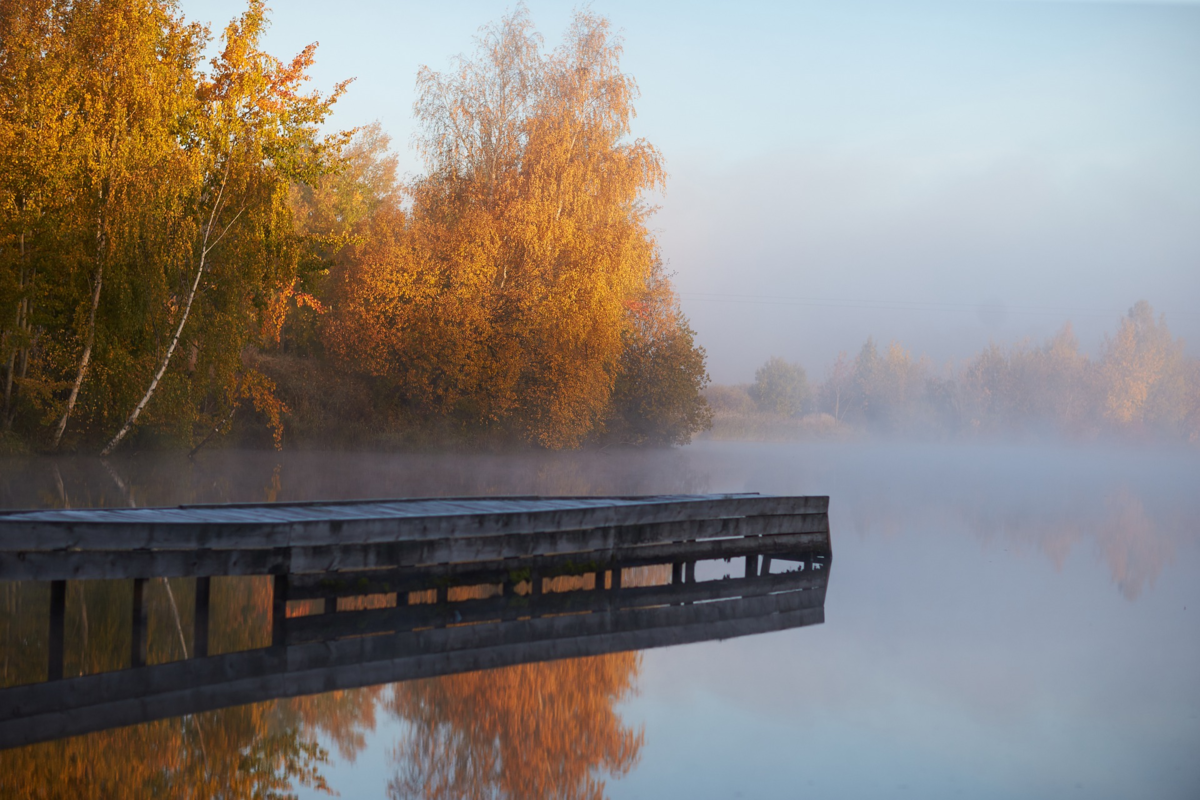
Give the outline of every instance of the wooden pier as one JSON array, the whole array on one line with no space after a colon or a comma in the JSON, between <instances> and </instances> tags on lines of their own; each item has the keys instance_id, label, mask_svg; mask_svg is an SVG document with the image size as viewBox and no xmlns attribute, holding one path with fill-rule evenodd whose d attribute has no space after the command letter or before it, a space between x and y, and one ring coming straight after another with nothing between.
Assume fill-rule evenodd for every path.
<instances>
[{"instance_id":1,"label":"wooden pier","mask_svg":"<svg viewBox=\"0 0 1200 800\"><path fill-rule=\"evenodd\" d=\"M385 501L133 509L58 510L0 513L0 579L50 581L48 681L0 689L0 748L256 701L513 664L732 637L821 623L830 562L828 498L725 495L605 498L513 498ZM134 598L129 669L63 678L65 581L79 579L133 580ZM217 575L274 575L269 647L209 656L208 582ZM183 576L196 578L192 658L148 666L141 596L148 579ZM696 564L718 560L740 560L742 577L698 581ZM339 600L368 596L389 598L387 607L338 612ZM653 585L629 585L630 569L659 565ZM289 607L312 609L320 600L321 612L289 615ZM571 590L554 589L563 576L574 576Z\"/></svg>"}]
</instances>

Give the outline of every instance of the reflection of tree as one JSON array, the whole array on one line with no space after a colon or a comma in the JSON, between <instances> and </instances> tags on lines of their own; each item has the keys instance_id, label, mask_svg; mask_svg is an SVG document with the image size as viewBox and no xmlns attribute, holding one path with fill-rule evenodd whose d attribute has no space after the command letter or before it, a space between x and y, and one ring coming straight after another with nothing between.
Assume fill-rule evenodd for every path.
<instances>
[{"instance_id":1,"label":"reflection of tree","mask_svg":"<svg viewBox=\"0 0 1200 800\"><path fill-rule=\"evenodd\" d=\"M1123 596L1130 601L1136 600L1144 588L1152 585L1164 567L1174 557L1174 547L1167 527L1148 515L1140 497L1127 486L1120 485L1110 489L1090 503L1093 513L1085 515L1075 511L1068 515L1049 513L1038 515L1029 510L1013 511L1001 518L971 517L975 530L988 539L1000 530L1007 541L1031 546L1045 553L1061 571L1074 545L1092 539L1098 557L1107 564L1113 581Z\"/></svg>"},{"instance_id":2,"label":"reflection of tree","mask_svg":"<svg viewBox=\"0 0 1200 800\"><path fill-rule=\"evenodd\" d=\"M1041 552L1061 571L1077 546L1092 546L1097 557L1106 564L1119 591L1128 601L1136 600L1174 558L1176 543L1195 539L1197 526L1191 505L1176 501L1172 504L1144 503L1139 488L1126 483L1078 487L1057 493L1023 492L1020 482L1010 481L1008 494L996 495L991 490L998 477L975 485L973 477L963 482L945 481L939 494L931 497L925 477L918 477L912 484L894 483L886 492L873 482L871 495L842 494L847 505L854 507L853 528L862 533L892 535L920 526L948 524L968 530L985 543L1000 542L1021 551Z\"/></svg>"},{"instance_id":3,"label":"reflection of tree","mask_svg":"<svg viewBox=\"0 0 1200 800\"><path fill-rule=\"evenodd\" d=\"M288 790L296 783L322 788L325 784L317 769L328 754L303 727L286 701L272 701L187 717L149 723L0 752L0 796L18 798L226 798L280 798L289 796Z\"/></svg>"},{"instance_id":4,"label":"reflection of tree","mask_svg":"<svg viewBox=\"0 0 1200 800\"><path fill-rule=\"evenodd\" d=\"M1146 585L1152 585L1164 566L1174 555L1172 543L1158 532L1152 519L1147 515L1141 499L1124 487L1106 497L1106 519L1097 532L1097 543L1110 568L1112 577L1125 597L1130 600L1135 600Z\"/></svg>"},{"instance_id":5,"label":"reflection of tree","mask_svg":"<svg viewBox=\"0 0 1200 800\"><path fill-rule=\"evenodd\" d=\"M394 752L398 772L389 784L390 798L436 798L440 800L498 798L603 798L603 773L618 777L629 772L638 760L644 733L624 727L614 705L634 692L640 661L637 653L617 653L602 656L523 665L395 685L391 710L409 723L408 734Z\"/></svg>"}]
</instances>

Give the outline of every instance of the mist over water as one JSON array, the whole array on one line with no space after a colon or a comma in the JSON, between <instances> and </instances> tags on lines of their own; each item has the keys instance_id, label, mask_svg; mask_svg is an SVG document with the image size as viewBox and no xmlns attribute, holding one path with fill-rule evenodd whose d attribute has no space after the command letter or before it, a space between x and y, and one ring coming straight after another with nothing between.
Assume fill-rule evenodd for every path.
<instances>
[{"instance_id":1,"label":"mist over water","mask_svg":"<svg viewBox=\"0 0 1200 800\"><path fill-rule=\"evenodd\" d=\"M605 791L611 798L661 796L682 791L698 797L758 796L933 797L1194 797L1200 778L1193 754L1200 735L1200 589L1193 578L1200 567L1200 463L1188 448L827 442L776 444L704 441L676 450L501 454L439 454L210 452L191 462L177 456L144 456L125 460L37 459L1 465L6 507L106 506L462 495L608 495L728 492L828 494L834 556L824 626L644 652L632 668L630 689L615 705L618 728L645 736L629 773L608 776ZM425 707L392 700L397 687L372 696L375 710L358 746L339 752L338 740L318 732L334 754L322 773L343 796L384 796L402 770L412 784L413 723L395 709ZM523 679L497 672L495 686L432 682L422 692L551 692L556 676L531 672Z\"/></svg>"},{"instance_id":2,"label":"mist over water","mask_svg":"<svg viewBox=\"0 0 1200 800\"><path fill-rule=\"evenodd\" d=\"M830 495L834 537L887 537L905 529L938 527L955 530L985 547L1010 547L1028 557L1044 559L1058 569L1081 551L1105 566L1119 592L1133 601L1182 553L1200 544L1200 463L1188 447L1131 447L1119 445L923 443L888 441L773 443L701 441L683 449L538 452L503 454L217 451L189 460L173 453L107 460L44 458L1 463L0 505L9 508L114 507L385 498L526 495L551 496L610 496L755 492L771 494Z\"/></svg>"},{"instance_id":3,"label":"mist over water","mask_svg":"<svg viewBox=\"0 0 1200 800\"><path fill-rule=\"evenodd\" d=\"M831 523L840 535L886 536L905 527L955 526L985 546L998 541L1044 557L1060 568L1074 549L1090 548L1108 563L1119 590L1133 598L1184 548L1200 544L1200 466L1191 448L1104 445L853 442L764 443L700 441L684 449L529 452L514 454L216 451L189 461L177 454L150 454L124 459L27 459L1 463L0 504L7 508L164 506L177 504L508 495L579 496L753 492L776 494L826 494L831 496Z\"/></svg>"}]
</instances>

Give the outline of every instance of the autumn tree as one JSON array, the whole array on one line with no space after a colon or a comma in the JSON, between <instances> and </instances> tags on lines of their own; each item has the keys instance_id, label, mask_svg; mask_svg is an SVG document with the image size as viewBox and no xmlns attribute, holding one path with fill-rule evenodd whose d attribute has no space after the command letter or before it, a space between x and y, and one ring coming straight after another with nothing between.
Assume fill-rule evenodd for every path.
<instances>
[{"instance_id":1,"label":"autumn tree","mask_svg":"<svg viewBox=\"0 0 1200 800\"><path fill-rule=\"evenodd\" d=\"M809 400L810 395L806 373L802 367L777 357L773 357L755 372L755 381L748 390L759 411L787 416L798 416Z\"/></svg>"},{"instance_id":2,"label":"autumn tree","mask_svg":"<svg viewBox=\"0 0 1200 800\"><path fill-rule=\"evenodd\" d=\"M846 410L850 396L854 374L852 366L844 351L839 353L837 358L825 380L819 387L816 392L818 404L823 411L832 415L836 421L840 422Z\"/></svg>"},{"instance_id":3,"label":"autumn tree","mask_svg":"<svg viewBox=\"0 0 1200 800\"><path fill-rule=\"evenodd\" d=\"M412 210L390 209L374 221L341 279L330 284L344 303L330 314L325 340L328 351L347 369L362 369L393 386L401 407L416 420L455 420L473 430L493 430L552 448L575 446L604 428L614 410L614 393L624 365L633 368L637 358L626 353L649 332L632 308L655 288L658 247L646 224L651 210L642 195L664 184L661 156L648 142L629 139L637 86L620 68L621 44L604 18L577 13L563 45L547 54L523 6L498 24L482 30L473 58L460 58L451 72L420 71L416 109L427 173L408 187ZM703 358L676 306L657 302L655 329L669 338L678 356L670 379L691 373L702 387ZM703 419L699 389L692 393L684 429Z\"/></svg>"},{"instance_id":4,"label":"autumn tree","mask_svg":"<svg viewBox=\"0 0 1200 800\"><path fill-rule=\"evenodd\" d=\"M402 201L395 154L390 151L390 139L377 121L358 130L328 171L310 183L293 181L290 200L297 234L301 240L304 261L292 290L279 294L269 319L280 351L309 356L319 354L322 316L333 311L340 324L345 324L343 310L350 298L343 293L346 287L360 284L357 259L362 254L361 245L372 233L377 214L403 228L403 219L388 216L399 209Z\"/></svg>"},{"instance_id":5,"label":"autumn tree","mask_svg":"<svg viewBox=\"0 0 1200 800\"><path fill-rule=\"evenodd\" d=\"M223 48L196 94L203 114L195 119L199 191L189 198L190 233L178 261L183 282L176 283L168 326L152 358L153 370L140 397L103 452L111 452L130 431L155 394L172 361L198 297L203 305L190 331L197 362L189 364L186 380L177 370L179 394L192 395L185 407L194 408L197 397L214 397L217 405L236 403L241 390L271 415L270 386L259 374L246 376L240 353L263 331L263 311L296 285L298 260L288 195L293 180L314 180L344 143L348 134L321 136L318 128L346 86L343 82L329 96L303 92L316 47L311 44L288 63L258 49L267 23L263 0L251 0L247 12L226 28Z\"/></svg>"},{"instance_id":6,"label":"autumn tree","mask_svg":"<svg viewBox=\"0 0 1200 800\"><path fill-rule=\"evenodd\" d=\"M1034 406L1034 414L1041 419L1051 421L1063 431L1080 433L1094 415L1095 393L1089 359L1081 350L1072 325L1068 322L1040 348L1036 362L1036 374L1033 380L1040 384L1041 390Z\"/></svg>"},{"instance_id":7,"label":"autumn tree","mask_svg":"<svg viewBox=\"0 0 1200 800\"><path fill-rule=\"evenodd\" d=\"M701 393L708 382L703 349L694 344L694 334L682 312L668 280L657 273L648 283L643 296L629 305L627 323L623 333L625 340L611 402L610 418L606 421L604 438L627 444L687 444L694 434L711 426L712 410Z\"/></svg>"},{"instance_id":8,"label":"autumn tree","mask_svg":"<svg viewBox=\"0 0 1200 800\"><path fill-rule=\"evenodd\" d=\"M188 193L190 154L180 144L180 133L194 103L192 69L203 41L203 28L182 22L169 3L80 0L73 2L12 2L4 17L16 30L1 71L22 80L0 123L8 137L1 150L10 159L1 194L19 210L18 247L1 249L19 257L17 286L21 288L6 381L6 422L11 424L17 412L19 389L51 425L49 442L56 447L79 403L112 397L112 386L88 386L93 374L103 382L121 370L119 350L140 332L141 290L162 268L163 248L171 246L170 220L176 215L179 195ZM21 347L38 339L39 348Z\"/></svg>"},{"instance_id":9,"label":"autumn tree","mask_svg":"<svg viewBox=\"0 0 1200 800\"><path fill-rule=\"evenodd\" d=\"M272 57L258 46L266 26L265 6L257 0L225 32L224 45L206 73L199 67L208 31L185 21L172 0L5 0L0 43L0 82L6 87L0 105L0 204L5 210L0 238L0 346L5 372L4 423L9 427L20 417L27 433L51 446L108 441L108 453L139 424L185 442L246 397L271 411L271 383L242 363L244 349L262 340L265 312L294 286L300 265L287 195L293 180L313 180L328 164L345 137L323 135L317 130L343 87L326 96L303 90L314 47L286 63Z\"/></svg>"},{"instance_id":10,"label":"autumn tree","mask_svg":"<svg viewBox=\"0 0 1200 800\"><path fill-rule=\"evenodd\" d=\"M169 221L190 189L194 155L178 145L179 130L195 109L194 77L189 73L202 42L202 28L185 24L168 5L151 2L123 3L87 0L73 3L65 19L70 48L66 56L78 78L79 104L75 118L81 120L72 137L81 164L72 184L76 195L73 212L75 233L94 246L94 253L82 261L87 264L83 303L76 305L75 335L81 350L71 369L70 388L52 438L52 447L59 444L90 368L102 297L110 313L101 315L110 335L125 327L131 310L119 295L114 303L104 292L106 271L110 286L126 296L155 278L162 268L159 261L173 245ZM121 337L109 338L108 346L120 347Z\"/></svg>"},{"instance_id":11,"label":"autumn tree","mask_svg":"<svg viewBox=\"0 0 1200 800\"><path fill-rule=\"evenodd\" d=\"M63 122L60 110L72 81L66 59L58 56L67 46L55 9L61 4L53 0L0 0L0 361L4 367L2 424L5 432L13 427L39 336L39 316L44 312L41 286L51 262L58 226L54 224L59 210L68 203L67 178L72 160L63 155L69 147L69 126Z\"/></svg>"},{"instance_id":12,"label":"autumn tree","mask_svg":"<svg viewBox=\"0 0 1200 800\"><path fill-rule=\"evenodd\" d=\"M1106 339L1099 368L1103 389L1104 417L1117 424L1125 426L1149 423L1176 424L1188 415L1187 369L1182 344L1171 335L1163 316L1156 320L1150 304L1139 300L1121 321L1115 336Z\"/></svg>"}]
</instances>

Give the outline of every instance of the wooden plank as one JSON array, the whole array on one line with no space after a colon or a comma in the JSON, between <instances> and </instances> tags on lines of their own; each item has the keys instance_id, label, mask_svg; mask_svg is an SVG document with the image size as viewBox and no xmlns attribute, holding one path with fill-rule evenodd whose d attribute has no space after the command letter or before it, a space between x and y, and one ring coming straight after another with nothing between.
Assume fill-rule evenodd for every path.
<instances>
[{"instance_id":1,"label":"wooden plank","mask_svg":"<svg viewBox=\"0 0 1200 800\"><path fill-rule=\"evenodd\" d=\"M568 497L542 496L518 496L427 498L387 498L329 501L310 501L198 504L169 507L142 507L47 509L0 509L0 521L44 521L73 523L103 521L125 525L141 522L285 522L328 519L363 519L385 517L422 517L470 514L497 514L515 511L545 511L713 500L731 500L762 497L755 492L713 495L576 496Z\"/></svg>"},{"instance_id":2,"label":"wooden plank","mask_svg":"<svg viewBox=\"0 0 1200 800\"><path fill-rule=\"evenodd\" d=\"M287 620L286 614L289 597L289 583L287 574L275 574L273 581L271 625L272 646L283 646Z\"/></svg>"},{"instance_id":3,"label":"wooden plank","mask_svg":"<svg viewBox=\"0 0 1200 800\"><path fill-rule=\"evenodd\" d=\"M355 544L460 536L478 536L575 530L626 525L693 521L723 517L762 516L827 512L827 497L773 497L734 495L721 495L636 501L523 501L507 504L502 500L450 503L404 503L363 505L360 515L334 519L337 504L305 506L305 518L284 520L292 506L264 506L259 509L210 507L199 509L107 509L30 512L0 516L0 542L5 550L26 552L82 548L115 550L130 549L251 547L264 548L319 545L336 541ZM413 513L425 509L426 517Z\"/></svg>"},{"instance_id":4,"label":"wooden plank","mask_svg":"<svg viewBox=\"0 0 1200 800\"><path fill-rule=\"evenodd\" d=\"M215 685L250 678L284 674L287 670L287 652L281 648L263 648L203 658L175 661L152 666L91 674L49 683L36 683L0 689L0 722L20 721L41 714L83 708L103 702L135 699L187 688Z\"/></svg>"},{"instance_id":5,"label":"wooden plank","mask_svg":"<svg viewBox=\"0 0 1200 800\"><path fill-rule=\"evenodd\" d=\"M736 551L741 542L750 541L750 537L733 537L692 541L661 540L648 531L637 537L624 535L612 529L601 528L596 530L565 531L543 534L514 534L507 536L471 537L465 540L442 540L372 546L295 547L292 552L293 572L326 572L379 569L399 565L433 565L541 557L552 554L562 554L580 558L589 553L612 553L612 559L624 560L634 558L670 560L673 552L691 552L694 547L704 546L712 554L702 558L724 558L726 553ZM807 534L810 542L829 541L829 521L822 515L802 517L780 533L760 536L765 548L768 538L785 548L795 546L789 536Z\"/></svg>"},{"instance_id":6,"label":"wooden plank","mask_svg":"<svg viewBox=\"0 0 1200 800\"><path fill-rule=\"evenodd\" d=\"M207 576L203 576L195 578L195 591L193 637L193 658L206 658L209 654L209 629L211 590L211 578Z\"/></svg>"},{"instance_id":7,"label":"wooden plank","mask_svg":"<svg viewBox=\"0 0 1200 800\"><path fill-rule=\"evenodd\" d=\"M827 515L783 516L784 521L774 525L769 518L755 517L727 524L722 521L691 523L698 526L694 536L687 536L687 526L628 526L582 530L434 540L356 547L341 544L321 547L297 547L292 550L292 570L297 573L379 568L400 565L430 565L461 562L489 561L507 558L528 558L558 553L567 554L612 551L615 558L626 559L642 553L641 549L677 543L679 550L710 541L713 553L737 546L731 542L753 535L763 537L807 533L820 534L827 541L829 528ZM719 538L711 532L717 529L755 531L763 533L731 533L725 538ZM670 553L670 548L664 547L659 553Z\"/></svg>"},{"instance_id":8,"label":"wooden plank","mask_svg":"<svg viewBox=\"0 0 1200 800\"><path fill-rule=\"evenodd\" d=\"M227 575L252 575L275 574L290 571L291 550L287 548L274 549L196 550L106 550L26 552L8 553L0 544L0 580L43 580L126 579L136 577L181 577Z\"/></svg>"},{"instance_id":9,"label":"wooden plank","mask_svg":"<svg viewBox=\"0 0 1200 800\"><path fill-rule=\"evenodd\" d=\"M170 550L87 550L13 553L0 559L0 580L110 579L140 577L164 577L271 574L379 568L405 564L435 564L611 549L617 558L629 558L636 552L633 548L656 547L664 540L680 547L689 547L690 543L674 541L687 536L691 525L694 538L704 541L713 557L722 557L736 549L735 537L771 537L805 533L821 534L828 541L828 517L822 513L664 524L660 526L626 526L579 531L553 532L362 545L337 543L319 547ZM777 539L780 547L792 547L785 538ZM657 552L670 553L670 546Z\"/></svg>"},{"instance_id":10,"label":"wooden plank","mask_svg":"<svg viewBox=\"0 0 1200 800\"><path fill-rule=\"evenodd\" d=\"M148 650L147 629L147 619L144 598L146 579L139 578L133 580L132 627L130 665L134 668L146 666Z\"/></svg>"}]
</instances>

